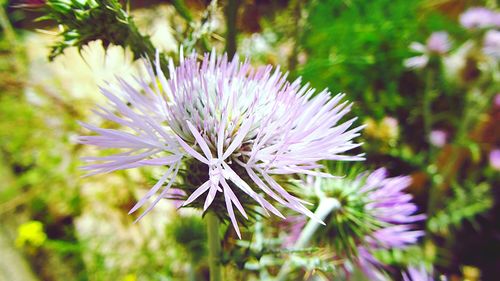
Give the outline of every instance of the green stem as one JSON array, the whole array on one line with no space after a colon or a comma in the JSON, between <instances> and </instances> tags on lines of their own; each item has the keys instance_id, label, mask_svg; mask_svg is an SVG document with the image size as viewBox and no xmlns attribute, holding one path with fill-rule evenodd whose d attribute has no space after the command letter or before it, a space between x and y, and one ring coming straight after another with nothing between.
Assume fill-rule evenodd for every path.
<instances>
[{"instance_id":1,"label":"green stem","mask_svg":"<svg viewBox=\"0 0 500 281\"><path fill-rule=\"evenodd\" d=\"M300 41L303 30L303 19L301 18L302 8L302 1L298 0L293 1L289 5L293 7L293 13L294 13L293 17L295 21L293 35L294 45L292 53L289 58L289 63L288 70L292 73L295 71L298 63L298 57L300 46Z\"/></svg>"},{"instance_id":2,"label":"green stem","mask_svg":"<svg viewBox=\"0 0 500 281\"><path fill-rule=\"evenodd\" d=\"M314 234L317 230L320 225L317 221L313 220L309 220L305 227L302 231L298 239L294 244L293 249L297 250L306 247L309 243ZM340 208L340 203L337 199L333 198L322 198L314 214L318 219L323 220L333 211ZM282 266L280 271L277 276L276 281L281 281L290 280L289 275L293 269L291 259L288 259Z\"/></svg>"},{"instance_id":3,"label":"green stem","mask_svg":"<svg viewBox=\"0 0 500 281\"><path fill-rule=\"evenodd\" d=\"M205 216L207 224L208 245L209 251L209 263L210 277L210 281L221 281L222 279L220 258L221 256L221 242L219 236L219 228L220 222L218 216L213 212L209 211Z\"/></svg>"},{"instance_id":4,"label":"green stem","mask_svg":"<svg viewBox=\"0 0 500 281\"><path fill-rule=\"evenodd\" d=\"M5 37L9 43L13 45L17 42L15 32L11 24L3 6L4 5L0 5L0 25L4 32Z\"/></svg>"},{"instance_id":5,"label":"green stem","mask_svg":"<svg viewBox=\"0 0 500 281\"><path fill-rule=\"evenodd\" d=\"M193 21L193 17L191 13L184 0L172 0L172 2L171 2L174 7L179 15L183 18L189 23L190 23Z\"/></svg>"},{"instance_id":6,"label":"green stem","mask_svg":"<svg viewBox=\"0 0 500 281\"><path fill-rule=\"evenodd\" d=\"M423 100L423 105L422 110L424 126L424 135L426 143L429 144L429 150L425 156L426 161L430 161L432 157L435 153L435 148L430 142L430 136L432 128L433 123L432 116L432 111L431 107L433 98L432 94L434 83L434 76L433 65L430 65L427 71L425 79L425 88ZM433 182L433 175L429 174L430 180L430 185L428 199L428 203L429 201L427 212L429 217L436 209L441 192L440 191L440 186Z\"/></svg>"},{"instance_id":7,"label":"green stem","mask_svg":"<svg viewBox=\"0 0 500 281\"><path fill-rule=\"evenodd\" d=\"M192 260L189 266L189 270L187 274L188 280L191 281L196 281L196 269L195 264Z\"/></svg>"},{"instance_id":8,"label":"green stem","mask_svg":"<svg viewBox=\"0 0 500 281\"><path fill-rule=\"evenodd\" d=\"M431 107L433 96L432 96L434 77L434 71L430 68L427 72L426 79L425 84L426 82L426 88L424 94L422 113L423 113L424 131L425 136L428 142L428 140L432 127L433 120L432 119L432 111Z\"/></svg>"},{"instance_id":9,"label":"green stem","mask_svg":"<svg viewBox=\"0 0 500 281\"><path fill-rule=\"evenodd\" d=\"M236 25L237 14L238 8L240 4L240 0L229 0L226 7L225 11L226 21L226 50L228 58L232 58L236 52L237 48L236 38L237 34Z\"/></svg>"}]
</instances>

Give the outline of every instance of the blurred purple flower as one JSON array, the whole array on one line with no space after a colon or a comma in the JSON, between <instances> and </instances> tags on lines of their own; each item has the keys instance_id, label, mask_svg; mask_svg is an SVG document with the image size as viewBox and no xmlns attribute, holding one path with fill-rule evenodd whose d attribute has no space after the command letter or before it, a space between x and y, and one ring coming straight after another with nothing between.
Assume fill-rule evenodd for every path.
<instances>
[{"instance_id":1,"label":"blurred purple flower","mask_svg":"<svg viewBox=\"0 0 500 281\"><path fill-rule=\"evenodd\" d=\"M80 137L80 142L102 148L123 149L123 153L102 157L87 157L83 159L91 164L83 167L91 175L144 166L167 166L168 170L143 198L131 209L130 214L142 206L166 184L162 191L138 219L148 213L168 191L173 184L184 159L192 159L199 165L207 167L206 181L191 193L183 205L188 205L205 193L204 210L208 209L219 192L223 195L227 211L236 232L240 235L233 206L246 218L246 212L232 188L239 189L258 203L266 213L271 212L283 218L281 213L263 197L262 192L282 205L319 221L303 204L302 200L289 194L271 175L304 174L316 176L331 176L315 170L320 167L319 160L362 160L362 155L352 156L342 154L360 145L352 142L362 127L350 129L356 118L340 124L340 119L348 113L352 105L346 101L341 102L345 94L339 94L332 98L327 89L313 96L315 90L306 85L302 86L300 78L291 83L286 81L286 75L270 66L255 69L246 61L242 63L236 58L229 62L226 56L216 56L214 52L205 55L202 62L198 62L195 53L185 59L181 53L179 66L175 67L171 60L169 66L169 80L163 75L157 55L155 70L149 63L146 68L152 81L159 81L151 86L144 80L137 79L142 90L135 90L128 82L120 80L118 84L102 91L112 104L112 109L101 107L95 113L110 121L126 127L126 130L106 129L84 123L81 125L98 134ZM252 179L248 183L243 178Z\"/></svg>"},{"instance_id":2,"label":"blurred purple flower","mask_svg":"<svg viewBox=\"0 0 500 281\"><path fill-rule=\"evenodd\" d=\"M333 245L344 245L334 249L336 257L349 259L361 269L372 280L387 280L381 269L383 266L372 254L374 250L401 248L417 243L418 239L424 235L424 231L417 230L414 223L425 219L425 215L416 213L419 208L412 202L413 196L403 191L411 184L411 177L403 176L388 178L386 168L380 168L370 173L362 173L353 180L339 179L329 179L325 180L317 179L309 184L315 187L319 196L330 197L338 202L340 206L332 211L337 215L328 216L332 219L327 226L331 229L322 236ZM348 224L361 226L348 231L352 234L347 238L356 241L355 249L350 248L353 243L334 239L346 239L337 233L345 232ZM299 235L290 235L290 241L296 241ZM349 265L344 268L349 271ZM354 212L349 210L359 210ZM357 255L353 256L356 251Z\"/></svg>"},{"instance_id":3,"label":"blurred purple flower","mask_svg":"<svg viewBox=\"0 0 500 281\"><path fill-rule=\"evenodd\" d=\"M496 107L500 107L500 94L496 94L495 97L494 103Z\"/></svg>"},{"instance_id":4,"label":"blurred purple flower","mask_svg":"<svg viewBox=\"0 0 500 281\"><path fill-rule=\"evenodd\" d=\"M370 202L364 208L376 218L381 221L395 226L410 223L424 219L424 215L414 215L418 208L415 204L411 202L412 198L410 194L403 192L411 183L411 177L407 176L403 176L387 178L387 170L384 168L380 168L369 174L364 184L360 189L360 192L367 194ZM394 242L400 244L394 240L386 245L390 245ZM406 233L400 229L395 232ZM363 179L359 177L358 181Z\"/></svg>"},{"instance_id":5,"label":"blurred purple flower","mask_svg":"<svg viewBox=\"0 0 500 281\"><path fill-rule=\"evenodd\" d=\"M431 273L428 272L422 264L420 267L409 267L406 273L403 273L403 281L432 281L434 280Z\"/></svg>"},{"instance_id":6,"label":"blurred purple flower","mask_svg":"<svg viewBox=\"0 0 500 281\"><path fill-rule=\"evenodd\" d=\"M296 216L288 217L282 222L286 224L286 225L284 229L287 234L285 239L283 242L282 246L283 248L287 248L292 247L299 237L307 221L307 217L300 215Z\"/></svg>"},{"instance_id":7,"label":"blurred purple flower","mask_svg":"<svg viewBox=\"0 0 500 281\"><path fill-rule=\"evenodd\" d=\"M446 131L442 130L432 130L430 133L429 138L429 142L433 145L440 148L444 146L447 142L448 135Z\"/></svg>"},{"instance_id":8,"label":"blurred purple flower","mask_svg":"<svg viewBox=\"0 0 500 281\"><path fill-rule=\"evenodd\" d=\"M356 262L359 267L364 273L371 281L386 281L390 280L386 276L381 269L382 265L373 255L373 254L361 245L358 249L358 256Z\"/></svg>"},{"instance_id":9,"label":"blurred purple flower","mask_svg":"<svg viewBox=\"0 0 500 281\"><path fill-rule=\"evenodd\" d=\"M415 69L420 69L425 67L428 63L431 55L443 55L447 53L451 48L451 44L448 33L443 31L439 31L437 32L433 32L426 41L426 45L417 42L413 42L409 45L411 50L417 53L421 53L422 55L417 56L406 59L404 62L405 67Z\"/></svg>"},{"instance_id":10,"label":"blurred purple flower","mask_svg":"<svg viewBox=\"0 0 500 281\"><path fill-rule=\"evenodd\" d=\"M460 20L461 25L468 29L484 28L491 27L500 27L500 13L490 10L484 7L472 7L460 15Z\"/></svg>"},{"instance_id":11,"label":"blurred purple flower","mask_svg":"<svg viewBox=\"0 0 500 281\"><path fill-rule=\"evenodd\" d=\"M167 192L164 198L170 199L175 208L181 208L184 202L181 198L187 195L186 194L183 190L182 190L178 188L170 188Z\"/></svg>"},{"instance_id":12,"label":"blurred purple flower","mask_svg":"<svg viewBox=\"0 0 500 281\"><path fill-rule=\"evenodd\" d=\"M373 270L380 265L371 253L371 250L382 249L403 248L409 245L416 243L420 237L424 235L424 231L414 229L413 223L425 219L425 215L415 215L418 209L416 205L411 202L412 198L410 194L403 192L411 183L411 178L408 176L403 176L391 178L387 178L387 172L385 168L380 168L369 175L366 179L365 183L358 192L367 194L369 203L365 206L366 211L370 213L376 219L386 225L365 238L362 254L359 260L359 264L362 270L374 280L381 280L372 278L381 275Z\"/></svg>"},{"instance_id":13,"label":"blurred purple flower","mask_svg":"<svg viewBox=\"0 0 500 281\"><path fill-rule=\"evenodd\" d=\"M401 248L417 243L419 238L424 235L425 231L417 230L413 223L426 219L424 214L416 214L418 208L412 201L413 197L404 191L411 183L411 177L403 176L388 178L386 168L380 168L370 173L363 173L354 180L334 179L308 181L308 185L321 189L320 196L330 196L341 205L332 211L339 213L334 216L329 216L333 219L327 224L334 229L334 233L339 233L335 226L344 229L343 223L360 224L358 223L372 221L374 225L353 232L349 238L356 242L355 249L357 256L353 257L347 253L345 247L335 248L334 258L348 259L364 272L370 280L381 281L388 280L382 270L383 266L373 255L373 250ZM293 222L295 229L289 232L286 242L287 246L292 245L296 242L301 234L306 218L302 216L297 218L297 222ZM340 245L339 241L331 242L331 239L343 239L339 236L327 231L322 235L318 235L334 245ZM350 210L359 208L360 204L364 204L363 211L350 213ZM344 269L348 272L353 268L346 263ZM340 216L340 222L336 219ZM353 237L357 234L362 236ZM369 229L367 234L365 229Z\"/></svg>"},{"instance_id":14,"label":"blurred purple flower","mask_svg":"<svg viewBox=\"0 0 500 281\"><path fill-rule=\"evenodd\" d=\"M483 52L487 55L492 57L496 59L500 59L500 31L494 30L488 30L484 36L483 43Z\"/></svg>"},{"instance_id":15,"label":"blurred purple flower","mask_svg":"<svg viewBox=\"0 0 500 281\"><path fill-rule=\"evenodd\" d=\"M491 151L489 155L489 160L490 166L494 169L498 171L500 170L500 149L495 149Z\"/></svg>"}]
</instances>

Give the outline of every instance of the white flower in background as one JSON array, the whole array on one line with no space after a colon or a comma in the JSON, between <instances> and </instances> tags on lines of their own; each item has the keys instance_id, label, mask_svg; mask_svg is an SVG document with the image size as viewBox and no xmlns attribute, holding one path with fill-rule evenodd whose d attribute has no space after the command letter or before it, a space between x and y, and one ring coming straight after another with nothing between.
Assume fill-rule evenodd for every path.
<instances>
[{"instance_id":1,"label":"white flower in background","mask_svg":"<svg viewBox=\"0 0 500 281\"><path fill-rule=\"evenodd\" d=\"M500 60L500 31L494 30L488 30L484 36L483 41L483 52L487 55L498 60L499 58Z\"/></svg>"},{"instance_id":2,"label":"white flower in background","mask_svg":"<svg viewBox=\"0 0 500 281\"><path fill-rule=\"evenodd\" d=\"M448 133L446 131L442 130L434 130L430 132L429 138L429 142L433 145L437 147L443 147L447 142L448 137Z\"/></svg>"},{"instance_id":3,"label":"white flower in background","mask_svg":"<svg viewBox=\"0 0 500 281\"><path fill-rule=\"evenodd\" d=\"M421 54L421 55L406 59L404 62L405 67L415 69L419 69L424 67L428 64L429 60L432 55L438 55L440 56L446 54L451 48L451 44L448 33L442 31L437 32L433 32L427 40L425 45L421 43L415 42L411 43L410 48L413 51Z\"/></svg>"},{"instance_id":4,"label":"white flower in background","mask_svg":"<svg viewBox=\"0 0 500 281\"><path fill-rule=\"evenodd\" d=\"M472 7L460 15L460 19L459 20L462 26L468 29L473 29L493 27L500 27L500 13L491 10L484 7Z\"/></svg>"}]
</instances>

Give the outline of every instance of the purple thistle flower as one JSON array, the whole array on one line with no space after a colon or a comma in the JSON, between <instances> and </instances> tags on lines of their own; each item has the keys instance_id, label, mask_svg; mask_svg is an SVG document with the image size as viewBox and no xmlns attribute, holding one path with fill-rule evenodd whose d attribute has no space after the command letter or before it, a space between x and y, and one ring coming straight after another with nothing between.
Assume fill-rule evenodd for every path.
<instances>
[{"instance_id":1,"label":"purple thistle flower","mask_svg":"<svg viewBox=\"0 0 500 281\"><path fill-rule=\"evenodd\" d=\"M365 207L366 212L370 213L376 219L382 223L382 227L370 234L365 236L363 245L359 249L358 264L363 271L374 280L383 280L374 278L377 276L382 276L377 269L381 265L372 254L372 250L381 249L403 248L409 245L417 243L418 239L425 234L422 230L414 230L412 223L425 219L425 215L415 215L418 206L411 202L412 196L402 191L411 184L411 178L407 176L403 176L391 178L387 178L387 172L385 168L380 168L368 175L364 184L360 189L360 192L365 193L369 202ZM361 176L358 181L363 179Z\"/></svg>"},{"instance_id":2,"label":"purple thistle flower","mask_svg":"<svg viewBox=\"0 0 500 281\"><path fill-rule=\"evenodd\" d=\"M403 273L403 281L432 281L434 280L432 276L426 269L423 265L422 265L417 268L418 267L409 267L406 273Z\"/></svg>"},{"instance_id":3,"label":"purple thistle flower","mask_svg":"<svg viewBox=\"0 0 500 281\"><path fill-rule=\"evenodd\" d=\"M209 208L216 196L223 196L229 217L238 235L240 235L233 206L246 218L246 212L232 188L239 189L261 206L268 216L268 210L278 216L284 217L267 199L271 198L284 206L315 219L314 214L303 205L304 201L290 194L274 179L273 175L305 174L317 176L331 176L316 170L322 166L316 162L323 160L362 160L361 155L351 156L342 154L360 145L352 142L362 127L350 129L356 118L340 124L340 119L350 111L351 103L341 101L345 94L340 94L332 98L327 90L314 95L315 91L307 85L301 86L300 78L291 83L286 81L287 75L269 66L255 69L246 61L242 63L236 58L229 62L226 56L216 56L214 51L198 63L195 53L185 59L181 53L180 65L176 67L170 60L168 80L162 73L157 55L155 70L150 64L146 66L152 81L160 81L151 86L142 79L137 80L143 90L135 90L128 82L120 80L116 88L101 90L111 103L111 109L101 107L95 112L104 118L123 126L127 130L105 129L84 123L81 125L98 134L79 138L81 143L105 148L120 148L125 152L104 157L87 157L83 159L91 164L83 167L91 175L144 166L164 166L168 168L161 178L139 202L131 209L130 214L145 204L155 194L160 193L138 220L150 211L166 194L173 184L184 160L193 159L199 164L207 167L206 180L188 197L183 206L189 205L205 193L204 210ZM252 180L247 182L243 178Z\"/></svg>"},{"instance_id":4,"label":"purple thistle flower","mask_svg":"<svg viewBox=\"0 0 500 281\"><path fill-rule=\"evenodd\" d=\"M460 19L459 20L462 26L468 29L484 28L491 27L500 27L500 13L490 10L484 7L472 7L460 15Z\"/></svg>"},{"instance_id":5,"label":"purple thistle flower","mask_svg":"<svg viewBox=\"0 0 500 281\"><path fill-rule=\"evenodd\" d=\"M373 250L403 248L416 243L420 237L424 235L424 231L416 230L413 223L425 219L425 215L416 215L417 207L412 201L412 196L404 191L411 183L411 177L403 176L388 178L386 168L381 168L369 173L364 173L358 176L354 180L338 179L317 180L307 183L314 188L321 201L328 199L336 200L340 206L333 209L326 227L320 230L314 236L334 247L334 257L347 260L361 269L372 280L387 280L383 270L383 265L373 255ZM286 240L287 244L295 243L301 234L290 233ZM350 263L345 263L344 270L351 271ZM302 215L302 221L307 220ZM350 236L343 236L348 232ZM353 241L357 242L353 248Z\"/></svg>"},{"instance_id":6,"label":"purple thistle flower","mask_svg":"<svg viewBox=\"0 0 500 281\"><path fill-rule=\"evenodd\" d=\"M403 192L411 183L411 177L407 176L402 176L390 178L387 178L387 170L384 168L380 168L369 174L364 184L359 191L365 193L369 199L369 203L365 207L367 211L374 215L379 220L389 224L396 225L411 223L422 220L426 217L422 215L413 215L418 209L416 205L411 202L412 198L410 194Z\"/></svg>"}]
</instances>

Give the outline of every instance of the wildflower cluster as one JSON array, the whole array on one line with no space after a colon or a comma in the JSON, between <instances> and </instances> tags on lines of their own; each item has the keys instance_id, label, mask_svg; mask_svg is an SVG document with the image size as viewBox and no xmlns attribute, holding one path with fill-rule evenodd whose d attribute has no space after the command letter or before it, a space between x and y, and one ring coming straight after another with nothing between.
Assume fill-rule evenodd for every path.
<instances>
[{"instance_id":1,"label":"wildflower cluster","mask_svg":"<svg viewBox=\"0 0 500 281\"><path fill-rule=\"evenodd\" d=\"M134 59L138 59L146 55L153 57L155 49L148 37L141 35L132 19L122 7L119 1L115 0L106 0L102 1L90 0L47 0L44 5L37 6L45 11L45 15L38 20L55 20L63 30L59 34L62 39L53 46L50 53L49 58L51 60L63 53L66 48L73 46L80 49L91 41L100 40L106 49L110 44L121 46L126 46L130 47L134 55Z\"/></svg>"}]
</instances>

